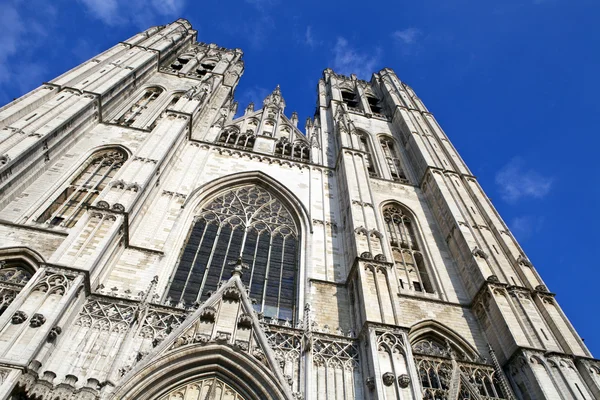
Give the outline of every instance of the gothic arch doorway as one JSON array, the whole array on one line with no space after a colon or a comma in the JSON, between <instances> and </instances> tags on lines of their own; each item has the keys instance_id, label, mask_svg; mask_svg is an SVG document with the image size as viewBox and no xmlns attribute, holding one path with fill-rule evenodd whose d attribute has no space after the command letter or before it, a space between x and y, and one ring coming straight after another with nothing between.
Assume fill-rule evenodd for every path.
<instances>
[{"instance_id":1,"label":"gothic arch doorway","mask_svg":"<svg viewBox=\"0 0 600 400\"><path fill-rule=\"evenodd\" d=\"M266 365L247 354L225 345L214 344L181 347L150 358L129 372L113 394L111 399L130 400L237 400L292 399L289 390Z\"/></svg>"},{"instance_id":2,"label":"gothic arch doorway","mask_svg":"<svg viewBox=\"0 0 600 400\"><path fill-rule=\"evenodd\" d=\"M163 395L159 395L158 400L251 400L244 394L240 393L241 390L229 384L219 376L213 375L199 378L188 383L182 384Z\"/></svg>"}]
</instances>

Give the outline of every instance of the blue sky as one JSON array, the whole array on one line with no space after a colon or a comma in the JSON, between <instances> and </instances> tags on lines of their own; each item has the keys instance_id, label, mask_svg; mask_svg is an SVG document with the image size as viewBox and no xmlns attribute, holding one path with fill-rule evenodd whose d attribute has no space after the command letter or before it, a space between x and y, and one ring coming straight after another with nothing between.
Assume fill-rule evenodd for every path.
<instances>
[{"instance_id":1,"label":"blue sky","mask_svg":"<svg viewBox=\"0 0 600 400\"><path fill-rule=\"evenodd\" d=\"M594 354L600 356L599 288L600 270L596 256L600 243L599 176L598 157L600 110L597 94L600 90L600 29L597 24L600 8L598 0L427 0L366 3L350 0L342 3L305 0L295 5L283 0L249 0L234 2L212 2L185 0L0 0L0 105L7 102L149 26L168 23L180 16L188 19L198 31L198 40L244 50L246 69L236 94L242 110L250 100L258 102L279 83L287 104L287 114L297 110L301 121L314 113L317 82L324 68L369 79L370 73L389 66L416 91L441 124L510 227L584 340Z\"/></svg>"}]
</instances>

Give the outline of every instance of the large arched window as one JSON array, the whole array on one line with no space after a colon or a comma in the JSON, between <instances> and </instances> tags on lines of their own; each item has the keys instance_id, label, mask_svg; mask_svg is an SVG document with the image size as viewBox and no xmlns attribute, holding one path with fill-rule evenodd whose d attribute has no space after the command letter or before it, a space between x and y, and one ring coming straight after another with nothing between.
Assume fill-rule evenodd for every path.
<instances>
[{"instance_id":1,"label":"large arched window","mask_svg":"<svg viewBox=\"0 0 600 400\"><path fill-rule=\"evenodd\" d=\"M391 204L383 207L383 214L387 232L398 274L399 286L403 289L408 289L418 292L422 292L433 293L434 291L417 238L416 232L416 228L411 218L399 205Z\"/></svg>"},{"instance_id":2,"label":"large arched window","mask_svg":"<svg viewBox=\"0 0 600 400\"><path fill-rule=\"evenodd\" d=\"M380 137L380 143L387 162L392 180L404 183L409 183L404 172L401 165L400 159L396 151L394 143L390 138L384 137Z\"/></svg>"},{"instance_id":3,"label":"large arched window","mask_svg":"<svg viewBox=\"0 0 600 400\"><path fill-rule=\"evenodd\" d=\"M229 278L232 266L241 255L243 262L249 267L244 272L242 280L249 289L249 296L253 301L256 310L264 313L265 317L292 320L294 315L298 244L298 234L296 225L290 213L282 203L263 188L255 185L244 185L230 190L216 197L201 209L191 230L169 289L168 294L172 301L192 304L206 300L219 286L220 281Z\"/></svg>"},{"instance_id":4,"label":"large arched window","mask_svg":"<svg viewBox=\"0 0 600 400\"><path fill-rule=\"evenodd\" d=\"M95 152L86 162L83 168L67 187L42 214L38 217L37 222L46 223L53 226L58 225L69 228L75 225L85 211L85 206L92 204L101 191L104 189L119 169L127 159L127 153L120 149L112 148Z\"/></svg>"}]
</instances>

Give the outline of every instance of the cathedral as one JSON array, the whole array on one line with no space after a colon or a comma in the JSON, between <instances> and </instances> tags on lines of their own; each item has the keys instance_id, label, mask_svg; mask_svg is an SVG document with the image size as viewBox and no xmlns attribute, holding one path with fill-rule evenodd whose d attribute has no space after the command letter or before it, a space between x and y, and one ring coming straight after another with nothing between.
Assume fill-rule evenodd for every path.
<instances>
[{"instance_id":1,"label":"cathedral","mask_svg":"<svg viewBox=\"0 0 600 400\"><path fill-rule=\"evenodd\" d=\"M318 83L315 115L299 127L298 114L287 112L282 88L277 87L259 104L237 105L233 95L244 69L243 51L200 42L190 22L181 19L167 25L153 27L122 42L0 109L0 399L25 400L263 400L399 400L600 399L600 361L594 359L449 139L414 91L387 67L366 81L325 69Z\"/></svg>"}]
</instances>

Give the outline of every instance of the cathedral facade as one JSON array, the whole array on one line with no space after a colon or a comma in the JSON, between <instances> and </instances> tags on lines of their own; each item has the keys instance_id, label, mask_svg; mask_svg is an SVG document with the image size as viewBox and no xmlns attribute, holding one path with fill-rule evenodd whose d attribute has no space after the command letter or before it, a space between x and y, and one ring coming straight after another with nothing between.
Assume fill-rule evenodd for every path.
<instances>
[{"instance_id":1,"label":"cathedral facade","mask_svg":"<svg viewBox=\"0 0 600 400\"><path fill-rule=\"evenodd\" d=\"M233 95L244 68L241 51L198 42L189 21L179 20L165 26L154 27L115 46L0 109L0 399L158 399L162 400L355 399L401 400L510 399L600 399L600 361L594 359L438 123L412 89L387 68L373 74L369 82L326 69L318 85L317 110L300 132L296 113L285 113L285 102L279 86L258 105L250 104L239 114Z\"/></svg>"}]
</instances>

